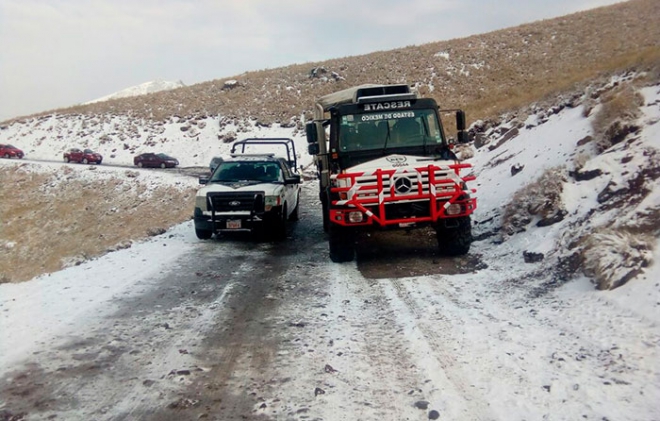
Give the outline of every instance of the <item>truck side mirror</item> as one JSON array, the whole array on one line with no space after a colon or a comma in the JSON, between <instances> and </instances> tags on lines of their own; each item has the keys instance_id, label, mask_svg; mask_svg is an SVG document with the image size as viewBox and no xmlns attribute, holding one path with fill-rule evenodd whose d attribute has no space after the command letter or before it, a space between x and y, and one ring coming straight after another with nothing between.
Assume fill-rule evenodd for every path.
<instances>
[{"instance_id":1,"label":"truck side mirror","mask_svg":"<svg viewBox=\"0 0 660 421\"><path fill-rule=\"evenodd\" d=\"M200 185L204 185L208 183L209 178L204 176L200 176L198 180Z\"/></svg>"},{"instance_id":2,"label":"truck side mirror","mask_svg":"<svg viewBox=\"0 0 660 421\"><path fill-rule=\"evenodd\" d=\"M463 131L466 129L466 119L465 112L462 110L458 110L456 113L456 124L458 132Z\"/></svg>"},{"instance_id":3,"label":"truck side mirror","mask_svg":"<svg viewBox=\"0 0 660 421\"><path fill-rule=\"evenodd\" d=\"M285 184L299 184L301 181L301 176L297 174L292 174L291 177L290 177L285 180Z\"/></svg>"},{"instance_id":4,"label":"truck side mirror","mask_svg":"<svg viewBox=\"0 0 660 421\"><path fill-rule=\"evenodd\" d=\"M307 142L311 144L313 143L317 143L318 141L318 135L316 125L314 122L311 122L306 124L306 132Z\"/></svg>"},{"instance_id":5,"label":"truck side mirror","mask_svg":"<svg viewBox=\"0 0 660 421\"><path fill-rule=\"evenodd\" d=\"M318 143L311 143L309 144L308 145L308 153L311 155L316 155L318 154L320 150L319 145Z\"/></svg>"}]
</instances>

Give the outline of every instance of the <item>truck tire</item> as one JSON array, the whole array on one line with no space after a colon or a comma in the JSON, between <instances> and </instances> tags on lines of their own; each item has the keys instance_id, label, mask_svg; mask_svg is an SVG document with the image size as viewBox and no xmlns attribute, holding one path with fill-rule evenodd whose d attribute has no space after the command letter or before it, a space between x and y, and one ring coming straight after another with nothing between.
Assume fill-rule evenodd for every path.
<instances>
[{"instance_id":1,"label":"truck tire","mask_svg":"<svg viewBox=\"0 0 660 421\"><path fill-rule=\"evenodd\" d=\"M289 216L289 220L292 221L298 221L299 219L299 205L300 199L299 194L298 196L295 207Z\"/></svg>"},{"instance_id":2,"label":"truck tire","mask_svg":"<svg viewBox=\"0 0 660 421\"><path fill-rule=\"evenodd\" d=\"M272 215L272 219L270 219L268 228L274 240L278 241L286 239L287 229L287 219L286 215L287 211L286 204L282 207L281 211L274 215Z\"/></svg>"},{"instance_id":3,"label":"truck tire","mask_svg":"<svg viewBox=\"0 0 660 421\"><path fill-rule=\"evenodd\" d=\"M326 234L329 230L330 221L329 220L329 211L327 203L328 203L327 198L326 199L322 198L321 200L322 206L322 213L323 229Z\"/></svg>"},{"instance_id":4,"label":"truck tire","mask_svg":"<svg viewBox=\"0 0 660 421\"><path fill-rule=\"evenodd\" d=\"M197 238L202 240L206 240L211 238L212 236L212 232L211 230L207 230L199 229L196 228L195 231Z\"/></svg>"},{"instance_id":5,"label":"truck tire","mask_svg":"<svg viewBox=\"0 0 660 421\"><path fill-rule=\"evenodd\" d=\"M337 263L348 262L353 261L355 253L355 233L353 229L339 226L333 223L329 228L328 232L329 236L329 252L331 261Z\"/></svg>"},{"instance_id":6,"label":"truck tire","mask_svg":"<svg viewBox=\"0 0 660 421\"><path fill-rule=\"evenodd\" d=\"M470 216L457 218L455 219L458 225L452 228L440 227L436 228L436 234L440 253L449 256L460 256L468 253L472 242L471 225Z\"/></svg>"}]
</instances>

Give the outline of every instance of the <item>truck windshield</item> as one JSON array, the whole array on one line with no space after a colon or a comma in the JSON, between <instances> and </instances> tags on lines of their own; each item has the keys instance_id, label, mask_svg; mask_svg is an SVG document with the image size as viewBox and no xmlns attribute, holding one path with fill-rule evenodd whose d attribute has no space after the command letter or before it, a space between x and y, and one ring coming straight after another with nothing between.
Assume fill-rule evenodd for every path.
<instances>
[{"instance_id":1,"label":"truck windshield","mask_svg":"<svg viewBox=\"0 0 660 421\"><path fill-rule=\"evenodd\" d=\"M426 145L430 146L442 144L443 140L436 113L432 110L416 110L343 115L341 119L339 130L339 147L341 151L351 151L418 146Z\"/></svg>"},{"instance_id":2,"label":"truck windshield","mask_svg":"<svg viewBox=\"0 0 660 421\"><path fill-rule=\"evenodd\" d=\"M216 171L214 172L210 182L230 182L247 181L270 182L281 182L283 180L279 165L275 162L229 162L225 161L219 165Z\"/></svg>"}]
</instances>

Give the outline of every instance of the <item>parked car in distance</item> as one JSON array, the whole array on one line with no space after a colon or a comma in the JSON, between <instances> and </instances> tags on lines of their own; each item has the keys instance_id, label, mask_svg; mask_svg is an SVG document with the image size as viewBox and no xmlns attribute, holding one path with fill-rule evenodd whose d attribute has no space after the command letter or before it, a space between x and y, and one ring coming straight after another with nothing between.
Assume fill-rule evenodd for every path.
<instances>
[{"instance_id":1,"label":"parked car in distance","mask_svg":"<svg viewBox=\"0 0 660 421\"><path fill-rule=\"evenodd\" d=\"M173 168L179 165L179 161L175 158L170 156L163 153L143 153L134 157L134 165L135 165L141 168L143 167L162 168Z\"/></svg>"},{"instance_id":2,"label":"parked car in distance","mask_svg":"<svg viewBox=\"0 0 660 421\"><path fill-rule=\"evenodd\" d=\"M65 162L76 162L85 164L94 163L100 165L103 159L101 154L97 153L90 149L86 149L82 150L77 148L72 148L67 151L63 153L63 158Z\"/></svg>"},{"instance_id":3,"label":"parked car in distance","mask_svg":"<svg viewBox=\"0 0 660 421\"><path fill-rule=\"evenodd\" d=\"M16 158L20 159L24 157L24 155L23 151L10 144L0 144L0 157L6 158L8 159L12 158Z\"/></svg>"}]
</instances>

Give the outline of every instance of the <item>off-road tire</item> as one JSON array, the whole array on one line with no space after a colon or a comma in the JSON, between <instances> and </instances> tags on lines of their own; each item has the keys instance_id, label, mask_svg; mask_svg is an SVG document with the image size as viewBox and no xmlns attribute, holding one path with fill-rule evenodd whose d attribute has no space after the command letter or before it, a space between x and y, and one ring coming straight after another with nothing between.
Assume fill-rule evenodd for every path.
<instances>
[{"instance_id":1,"label":"off-road tire","mask_svg":"<svg viewBox=\"0 0 660 421\"><path fill-rule=\"evenodd\" d=\"M212 232L211 230L207 230L199 229L196 228L195 231L197 238L203 240L207 240L211 238L212 236Z\"/></svg>"},{"instance_id":2,"label":"off-road tire","mask_svg":"<svg viewBox=\"0 0 660 421\"><path fill-rule=\"evenodd\" d=\"M330 221L329 218L329 211L327 203L328 203L326 198L326 200L321 199L322 205L322 212L323 230L325 233L329 232Z\"/></svg>"},{"instance_id":3,"label":"off-road tire","mask_svg":"<svg viewBox=\"0 0 660 421\"><path fill-rule=\"evenodd\" d=\"M331 261L337 263L348 262L353 261L355 254L355 230L337 225L332 223L328 230L329 240L329 253Z\"/></svg>"},{"instance_id":4,"label":"off-road tire","mask_svg":"<svg viewBox=\"0 0 660 421\"><path fill-rule=\"evenodd\" d=\"M458 225L456 227L448 228L443 227L435 229L440 253L449 256L460 256L468 253L472 242L471 225L471 221L469 216L457 218L455 220Z\"/></svg>"}]
</instances>

